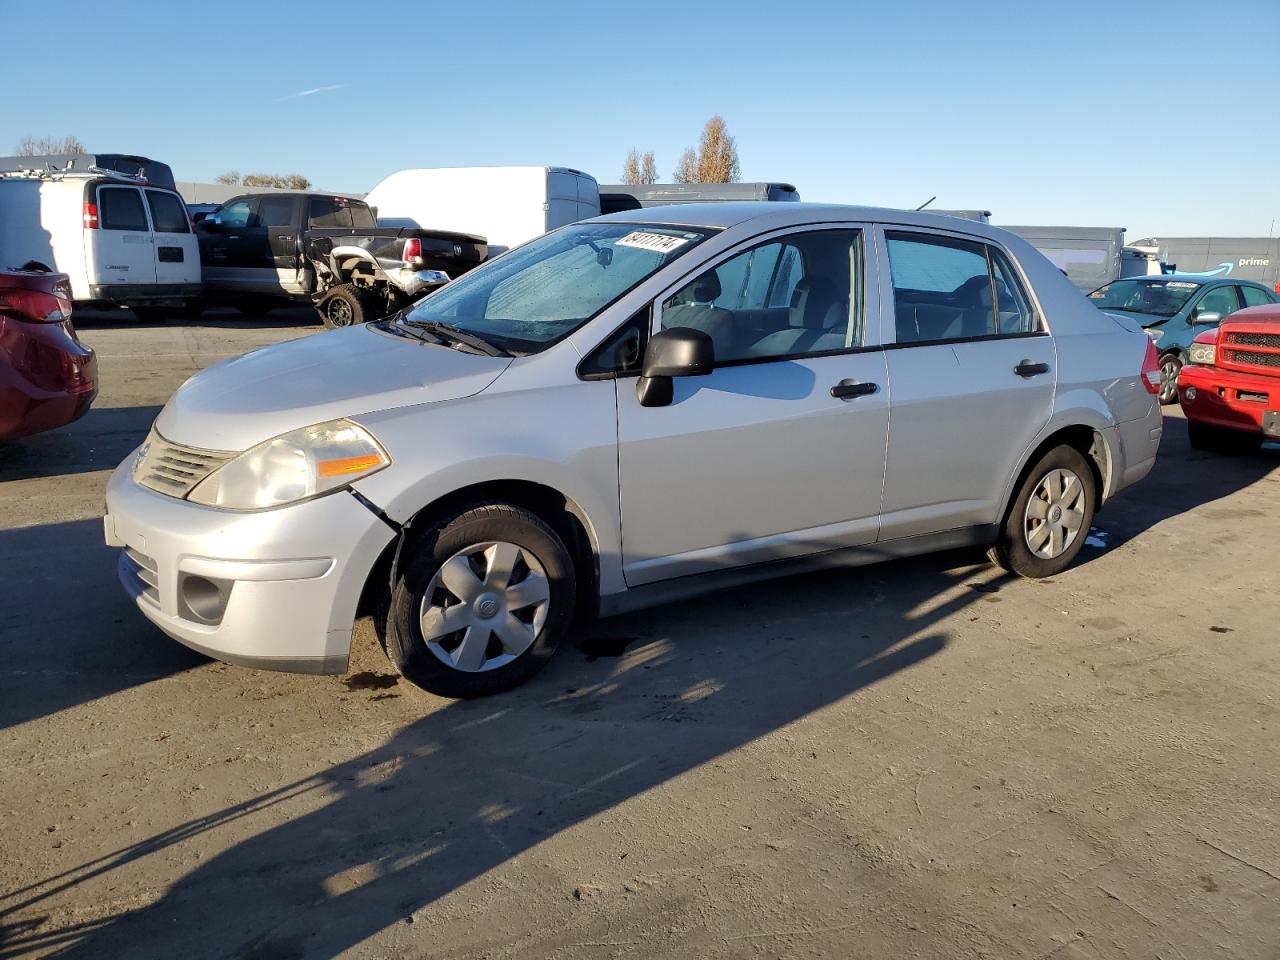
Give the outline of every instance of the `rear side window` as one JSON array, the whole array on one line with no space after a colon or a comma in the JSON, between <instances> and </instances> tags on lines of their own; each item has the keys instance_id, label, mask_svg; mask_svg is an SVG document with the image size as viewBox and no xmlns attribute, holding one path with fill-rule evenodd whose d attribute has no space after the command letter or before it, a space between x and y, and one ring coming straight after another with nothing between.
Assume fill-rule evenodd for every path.
<instances>
[{"instance_id":1,"label":"rear side window","mask_svg":"<svg viewBox=\"0 0 1280 960\"><path fill-rule=\"evenodd\" d=\"M890 232L886 234L894 293L896 336L897 343L942 342L1000 335L1014 335L1038 332L1039 327L1030 301L1005 256L984 243L939 236Z\"/></svg>"},{"instance_id":2,"label":"rear side window","mask_svg":"<svg viewBox=\"0 0 1280 960\"><path fill-rule=\"evenodd\" d=\"M312 197L309 202L308 219L309 226L319 228L333 228L352 227L353 223L350 203L343 198L319 197Z\"/></svg>"},{"instance_id":3,"label":"rear side window","mask_svg":"<svg viewBox=\"0 0 1280 960\"><path fill-rule=\"evenodd\" d=\"M155 231L163 233L189 233L190 229L185 207L176 195L162 191L147 190L147 198Z\"/></svg>"},{"instance_id":4,"label":"rear side window","mask_svg":"<svg viewBox=\"0 0 1280 960\"><path fill-rule=\"evenodd\" d=\"M146 232L150 230L140 191L131 187L102 187L98 192L99 217L101 230L140 231Z\"/></svg>"},{"instance_id":5,"label":"rear side window","mask_svg":"<svg viewBox=\"0 0 1280 960\"><path fill-rule=\"evenodd\" d=\"M293 200L288 197L265 197L259 200L258 211L258 218L260 225L268 227L281 226L290 226L292 222Z\"/></svg>"},{"instance_id":6,"label":"rear side window","mask_svg":"<svg viewBox=\"0 0 1280 960\"><path fill-rule=\"evenodd\" d=\"M1265 290L1255 287L1246 286L1241 288L1245 303L1247 307L1266 305L1276 302Z\"/></svg>"}]
</instances>

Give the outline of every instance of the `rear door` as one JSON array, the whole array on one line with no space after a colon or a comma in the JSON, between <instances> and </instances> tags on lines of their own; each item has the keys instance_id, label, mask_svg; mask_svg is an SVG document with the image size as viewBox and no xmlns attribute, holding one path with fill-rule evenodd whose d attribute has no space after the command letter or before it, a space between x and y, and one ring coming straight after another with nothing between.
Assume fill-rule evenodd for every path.
<instances>
[{"instance_id":1,"label":"rear door","mask_svg":"<svg viewBox=\"0 0 1280 960\"><path fill-rule=\"evenodd\" d=\"M892 342L885 345L892 410L886 468L882 539L892 539L998 522L1008 479L1052 413L1056 380L1056 349L1012 261L999 249L980 240L911 229L884 228L882 306Z\"/></svg>"},{"instance_id":2,"label":"rear door","mask_svg":"<svg viewBox=\"0 0 1280 960\"><path fill-rule=\"evenodd\" d=\"M182 201L177 194L166 190L147 188L145 192L154 233L156 281L161 284L187 284L200 282L199 248Z\"/></svg>"},{"instance_id":3,"label":"rear door","mask_svg":"<svg viewBox=\"0 0 1280 960\"><path fill-rule=\"evenodd\" d=\"M91 256L90 283L96 285L120 285L155 284L157 279L153 237L141 189L135 186L102 184L95 189L99 228L86 230L87 246Z\"/></svg>"}]
</instances>

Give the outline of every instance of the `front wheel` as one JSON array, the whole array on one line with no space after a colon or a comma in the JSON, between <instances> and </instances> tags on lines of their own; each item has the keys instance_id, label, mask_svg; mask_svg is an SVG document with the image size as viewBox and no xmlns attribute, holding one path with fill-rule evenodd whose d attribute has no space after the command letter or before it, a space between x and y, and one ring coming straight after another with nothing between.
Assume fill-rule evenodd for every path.
<instances>
[{"instance_id":1,"label":"front wheel","mask_svg":"<svg viewBox=\"0 0 1280 960\"><path fill-rule=\"evenodd\" d=\"M1159 395L1159 401L1161 405L1169 405L1177 402L1178 396L1177 385L1183 362L1177 353L1166 353L1161 357L1160 362L1161 381Z\"/></svg>"},{"instance_id":2,"label":"front wheel","mask_svg":"<svg viewBox=\"0 0 1280 960\"><path fill-rule=\"evenodd\" d=\"M569 629L575 608L576 588L571 558L561 538L534 513L511 504L492 504L471 508L430 529L406 552L393 589L382 640L389 658L407 679L434 694L454 698L471 698L496 694L522 683L546 663Z\"/></svg>"},{"instance_id":3,"label":"front wheel","mask_svg":"<svg viewBox=\"0 0 1280 960\"><path fill-rule=\"evenodd\" d=\"M989 552L990 559L1000 567L1023 577L1036 579L1056 575L1072 563L1083 546L1095 512L1097 491L1092 470L1082 454L1075 448L1063 445L1049 450L1026 475L1006 514L999 539Z\"/></svg>"}]
</instances>

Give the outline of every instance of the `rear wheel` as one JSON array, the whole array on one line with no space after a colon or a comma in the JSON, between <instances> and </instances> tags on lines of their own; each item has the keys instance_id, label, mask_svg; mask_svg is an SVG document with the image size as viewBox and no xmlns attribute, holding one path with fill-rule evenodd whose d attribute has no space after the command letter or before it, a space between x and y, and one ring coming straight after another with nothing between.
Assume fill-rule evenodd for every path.
<instances>
[{"instance_id":1,"label":"rear wheel","mask_svg":"<svg viewBox=\"0 0 1280 960\"><path fill-rule=\"evenodd\" d=\"M1182 361L1177 353L1165 353L1160 360L1161 383L1159 394L1159 402L1163 405L1168 405L1177 402L1178 397L1177 388L1178 377L1183 365Z\"/></svg>"},{"instance_id":2,"label":"rear wheel","mask_svg":"<svg viewBox=\"0 0 1280 960\"><path fill-rule=\"evenodd\" d=\"M1191 446L1196 450L1234 454L1250 453L1258 450L1264 441L1264 437L1260 433L1232 430L1188 419L1188 433Z\"/></svg>"},{"instance_id":3,"label":"rear wheel","mask_svg":"<svg viewBox=\"0 0 1280 960\"><path fill-rule=\"evenodd\" d=\"M473 698L501 692L522 683L545 664L569 629L575 607L576 587L570 554L558 535L534 513L511 504L493 504L471 508L428 530L404 556L387 612L383 641L388 656L407 679L430 692L446 697Z\"/></svg>"},{"instance_id":4,"label":"rear wheel","mask_svg":"<svg viewBox=\"0 0 1280 960\"><path fill-rule=\"evenodd\" d=\"M1026 475L1007 511L999 539L989 552L990 559L1004 569L1027 578L1041 578L1054 575L1069 566L1083 546L1095 512L1097 491L1093 472L1084 456L1075 448L1063 445L1049 450Z\"/></svg>"},{"instance_id":5,"label":"rear wheel","mask_svg":"<svg viewBox=\"0 0 1280 960\"><path fill-rule=\"evenodd\" d=\"M324 294L316 304L316 308L326 328L333 329L361 324L377 318L373 299L350 282L333 287Z\"/></svg>"}]
</instances>

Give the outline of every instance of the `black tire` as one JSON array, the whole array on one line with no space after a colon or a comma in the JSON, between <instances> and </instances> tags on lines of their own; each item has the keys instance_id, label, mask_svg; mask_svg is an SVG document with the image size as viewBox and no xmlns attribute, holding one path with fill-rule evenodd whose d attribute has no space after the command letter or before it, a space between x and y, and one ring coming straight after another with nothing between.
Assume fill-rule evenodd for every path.
<instances>
[{"instance_id":1,"label":"black tire","mask_svg":"<svg viewBox=\"0 0 1280 960\"><path fill-rule=\"evenodd\" d=\"M269 297L257 296L243 297L236 302L236 308L242 314L257 317L264 316L279 305L278 301Z\"/></svg>"},{"instance_id":2,"label":"black tire","mask_svg":"<svg viewBox=\"0 0 1280 960\"><path fill-rule=\"evenodd\" d=\"M316 308L325 327L329 329L335 329L362 324L380 317L373 297L351 283L346 283L329 288L316 304Z\"/></svg>"},{"instance_id":3,"label":"black tire","mask_svg":"<svg viewBox=\"0 0 1280 960\"><path fill-rule=\"evenodd\" d=\"M1180 355L1175 352L1164 353L1160 358L1161 370L1161 384L1158 398L1161 405L1170 405L1178 402L1178 392L1177 385L1178 377L1183 365Z\"/></svg>"},{"instance_id":4,"label":"black tire","mask_svg":"<svg viewBox=\"0 0 1280 960\"><path fill-rule=\"evenodd\" d=\"M474 506L430 528L404 547L381 638L388 657L406 679L433 694L451 698L475 698L499 693L523 683L550 659L572 624L576 602L576 584L571 556L560 537L542 519L524 508L503 503ZM532 555L544 571L549 589L545 618L530 647L505 664L473 673L448 664L429 648L422 632L421 617L427 592L444 563L470 547L492 542L512 544ZM490 646L499 639L486 633Z\"/></svg>"},{"instance_id":5,"label":"black tire","mask_svg":"<svg viewBox=\"0 0 1280 960\"><path fill-rule=\"evenodd\" d=\"M1026 473L1005 515L997 542L989 551L990 560L1003 569L1022 577L1036 579L1052 576L1062 571L1072 563L1085 543L1096 509L1098 493L1095 475L1084 455L1072 447L1064 445L1049 450ZM1028 505L1047 476L1057 470L1069 471L1079 479L1083 488L1083 509L1079 527L1062 552L1051 558L1036 555L1028 541Z\"/></svg>"},{"instance_id":6,"label":"black tire","mask_svg":"<svg viewBox=\"0 0 1280 960\"><path fill-rule=\"evenodd\" d=\"M179 315L179 308L135 306L130 309L140 321L147 323L161 323Z\"/></svg>"},{"instance_id":7,"label":"black tire","mask_svg":"<svg viewBox=\"0 0 1280 960\"><path fill-rule=\"evenodd\" d=\"M1191 446L1196 450L1232 454L1245 454L1255 452L1263 445L1264 437L1260 433L1232 430L1193 420L1187 420L1188 433Z\"/></svg>"}]
</instances>

